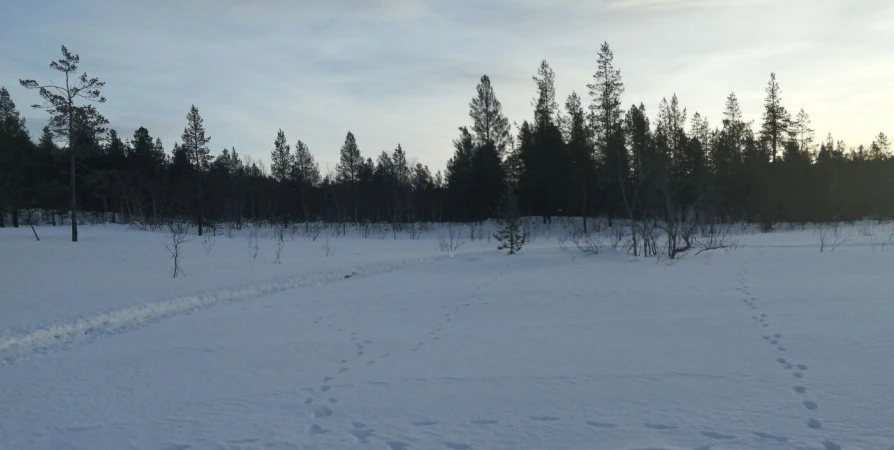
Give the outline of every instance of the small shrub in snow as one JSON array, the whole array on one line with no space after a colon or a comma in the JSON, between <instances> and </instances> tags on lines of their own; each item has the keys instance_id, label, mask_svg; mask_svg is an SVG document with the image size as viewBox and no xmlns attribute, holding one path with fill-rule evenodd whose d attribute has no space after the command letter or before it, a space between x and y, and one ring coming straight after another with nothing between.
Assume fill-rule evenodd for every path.
<instances>
[{"instance_id":1,"label":"small shrub in snow","mask_svg":"<svg viewBox=\"0 0 894 450\"><path fill-rule=\"evenodd\" d=\"M283 249L285 244L286 226L282 224L278 224L274 226L273 233L274 238L276 246L275 251L275 255L274 264L281 264L281 253Z\"/></svg>"},{"instance_id":2,"label":"small shrub in snow","mask_svg":"<svg viewBox=\"0 0 894 450\"><path fill-rule=\"evenodd\" d=\"M169 233L170 244L164 245L170 254L173 264L173 278L177 278L180 275L184 275L180 264L182 253L181 245L187 241L187 233L188 229L183 223L173 223L169 225Z\"/></svg>"},{"instance_id":3,"label":"small shrub in snow","mask_svg":"<svg viewBox=\"0 0 894 450\"><path fill-rule=\"evenodd\" d=\"M324 242L322 246L322 248L324 251L325 256L328 257L335 253L335 247L331 244L330 240L330 236L327 234Z\"/></svg>"},{"instance_id":4,"label":"small shrub in snow","mask_svg":"<svg viewBox=\"0 0 894 450\"><path fill-rule=\"evenodd\" d=\"M820 225L818 232L820 253L824 253L827 248L832 253L844 240L840 222L833 223Z\"/></svg>"},{"instance_id":5,"label":"small shrub in snow","mask_svg":"<svg viewBox=\"0 0 894 450\"><path fill-rule=\"evenodd\" d=\"M216 243L216 233L210 233L212 234L205 233L202 238L202 245L206 253L206 254L210 254L211 251Z\"/></svg>"},{"instance_id":6,"label":"small shrub in snow","mask_svg":"<svg viewBox=\"0 0 894 450\"><path fill-rule=\"evenodd\" d=\"M257 226L254 226L247 235L248 247L248 251L249 255L253 262L255 262L258 256L259 252L259 241L258 237L259 231Z\"/></svg>"},{"instance_id":7,"label":"small shrub in snow","mask_svg":"<svg viewBox=\"0 0 894 450\"><path fill-rule=\"evenodd\" d=\"M454 252L460 248L461 246L465 244L460 227L453 224L447 225L446 230L443 230L439 236L439 250L442 252Z\"/></svg>"}]
</instances>

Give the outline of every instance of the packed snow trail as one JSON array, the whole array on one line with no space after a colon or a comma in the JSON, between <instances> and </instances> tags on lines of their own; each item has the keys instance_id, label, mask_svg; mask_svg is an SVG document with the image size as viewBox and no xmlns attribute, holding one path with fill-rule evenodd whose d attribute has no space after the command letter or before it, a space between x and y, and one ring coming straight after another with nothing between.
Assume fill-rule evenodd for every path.
<instances>
[{"instance_id":1,"label":"packed snow trail","mask_svg":"<svg viewBox=\"0 0 894 450\"><path fill-rule=\"evenodd\" d=\"M338 269L310 276L302 276L246 285L238 288L203 293L138 305L81 318L71 322L55 324L45 328L17 335L0 338L0 361L10 363L36 352L45 353L51 349L67 348L105 336L118 333L141 326L149 322L193 312L202 309L232 302L245 301L288 290L348 279L354 277L379 274L415 265L428 263L456 257L455 253L437 255L400 261L374 263L350 268ZM494 253L494 251L459 253L463 255Z\"/></svg>"}]
</instances>

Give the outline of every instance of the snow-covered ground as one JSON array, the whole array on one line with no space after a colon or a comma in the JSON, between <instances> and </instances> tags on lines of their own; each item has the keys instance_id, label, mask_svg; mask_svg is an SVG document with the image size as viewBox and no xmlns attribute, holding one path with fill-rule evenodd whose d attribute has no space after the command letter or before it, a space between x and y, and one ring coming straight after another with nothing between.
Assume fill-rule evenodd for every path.
<instances>
[{"instance_id":1,"label":"snow-covered ground","mask_svg":"<svg viewBox=\"0 0 894 450\"><path fill-rule=\"evenodd\" d=\"M330 239L336 253L325 256L321 238L287 240L280 264L272 264L273 240L261 237L261 256L252 263L244 236L221 237L208 255L196 236L185 246L184 277L172 279L163 234L113 226L82 227L80 244L65 242L65 228L38 227L42 240L35 243L29 229L0 229L0 448L19 449L689 449L894 449L894 242L891 225L846 227L844 244L820 254L816 230L741 234L739 250L688 256L672 265L652 259L635 260L609 249L595 257L557 248L557 230L511 257L498 253L487 239L470 242L453 254L438 251L438 229L416 238L363 239L355 235Z\"/></svg>"}]
</instances>

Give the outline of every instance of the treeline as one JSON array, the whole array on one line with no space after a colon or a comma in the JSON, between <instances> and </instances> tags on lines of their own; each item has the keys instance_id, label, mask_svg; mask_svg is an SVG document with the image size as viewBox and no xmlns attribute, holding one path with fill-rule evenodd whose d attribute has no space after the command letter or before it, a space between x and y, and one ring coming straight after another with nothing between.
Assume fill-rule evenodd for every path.
<instances>
[{"instance_id":1,"label":"treeline","mask_svg":"<svg viewBox=\"0 0 894 450\"><path fill-rule=\"evenodd\" d=\"M894 165L887 136L879 134L869 146L849 147L830 136L818 143L808 115L802 109L793 117L783 105L781 91L773 73L767 86L762 123L744 122L735 93L728 96L722 121L716 128L697 112L690 116L675 95L662 100L653 120L640 102L623 109L624 84L608 44L602 44L586 107L581 96L573 92L560 107L555 88L555 74L545 60L535 74L534 117L512 128L487 75L483 76L470 103L470 124L459 129L452 156L442 174L412 160L400 145L375 157L363 157L356 137L348 131L335 172L322 174L308 146L299 140L290 145L282 129L272 141L270 169L230 147L212 157L209 134L195 105L189 110L181 140L169 152L142 126L125 141L93 105L101 101L102 82L77 73L78 58L63 47L63 57L50 66L75 82L60 87L23 79L22 86L38 90L51 119L35 143L5 87L0 92L0 226L18 225L21 210L113 212L127 222L156 223L188 219L200 226L223 221L239 223L245 220L358 222L477 221L497 216L507 195L514 196L521 214L545 217L570 216L665 220L685 216L700 221L755 221L770 227L777 222L815 222L894 217Z\"/></svg>"}]
</instances>

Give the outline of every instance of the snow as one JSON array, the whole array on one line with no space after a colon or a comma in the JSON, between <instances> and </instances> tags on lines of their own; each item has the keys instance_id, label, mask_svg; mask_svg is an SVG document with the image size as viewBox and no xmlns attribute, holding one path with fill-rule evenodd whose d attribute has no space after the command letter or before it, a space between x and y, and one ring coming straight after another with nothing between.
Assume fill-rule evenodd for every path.
<instances>
[{"instance_id":1,"label":"snow","mask_svg":"<svg viewBox=\"0 0 894 450\"><path fill-rule=\"evenodd\" d=\"M354 235L331 239L337 253L327 258L317 241L299 237L286 243L282 265L250 260L244 236L221 237L208 256L195 235L186 247L183 278L171 279L163 234L113 226L82 226L82 243L67 243L63 228L37 228L43 241L35 243L29 229L0 229L0 448L57 449L135 448L174 449L877 449L894 449L894 387L889 378L894 369L893 247L878 244L893 231L890 225L845 227L846 242L820 254L817 233L811 229L760 234L746 228L735 238L742 248L686 257L676 263L636 260L609 249L593 256L557 248L557 230L509 258L485 240L470 242L454 253L438 252L436 229L417 239L364 239ZM267 238L260 244L268 262L274 244Z\"/></svg>"}]
</instances>

